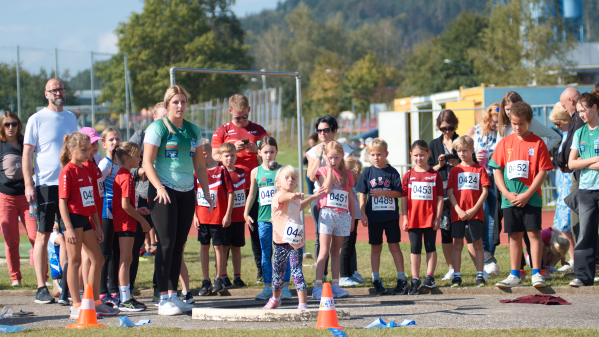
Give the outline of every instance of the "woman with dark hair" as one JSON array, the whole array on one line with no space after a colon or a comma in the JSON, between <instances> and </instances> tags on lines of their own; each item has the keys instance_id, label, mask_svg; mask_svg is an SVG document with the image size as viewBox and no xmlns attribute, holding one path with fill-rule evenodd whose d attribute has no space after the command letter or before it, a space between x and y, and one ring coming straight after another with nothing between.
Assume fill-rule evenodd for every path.
<instances>
[{"instance_id":1,"label":"woman with dark hair","mask_svg":"<svg viewBox=\"0 0 599 337\"><path fill-rule=\"evenodd\" d=\"M25 197L25 191L24 178L21 166L23 147L22 125L18 116L11 111L5 111L0 118L0 227L5 243L5 250L8 268L12 282L12 286L21 286L20 260L19 249L19 217L26 230L30 242L34 247L37 231L36 218L29 215L29 205Z\"/></svg>"},{"instance_id":2,"label":"woman with dark hair","mask_svg":"<svg viewBox=\"0 0 599 337\"><path fill-rule=\"evenodd\" d=\"M460 136L455 132L459 123L458 119L452 110L442 110L436 120L436 128L442 132L441 136L431 141L429 145L431 154L428 160L428 165L430 166L441 175L443 182L443 188L446 190L450 169L461 161L457 157L457 152L453 149L452 142ZM446 195L442 216L440 228L442 239L442 245L443 253L449 269L443 280L452 280L454 272L452 259L453 253L453 240L451 234L451 221L450 204ZM445 158L449 155L453 155L455 158Z\"/></svg>"}]
</instances>

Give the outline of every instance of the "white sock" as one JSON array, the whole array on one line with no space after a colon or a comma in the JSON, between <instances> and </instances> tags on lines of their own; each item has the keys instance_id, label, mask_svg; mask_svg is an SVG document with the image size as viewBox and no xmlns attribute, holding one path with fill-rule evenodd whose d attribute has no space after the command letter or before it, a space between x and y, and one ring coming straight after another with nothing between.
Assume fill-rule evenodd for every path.
<instances>
[{"instance_id":1,"label":"white sock","mask_svg":"<svg viewBox=\"0 0 599 337\"><path fill-rule=\"evenodd\" d=\"M182 295L185 296L187 295L188 291L186 291L182 290Z\"/></svg>"},{"instance_id":2,"label":"white sock","mask_svg":"<svg viewBox=\"0 0 599 337\"><path fill-rule=\"evenodd\" d=\"M130 289L129 285L125 286L121 286L119 287L120 291L121 302L125 302L131 298Z\"/></svg>"},{"instance_id":3,"label":"white sock","mask_svg":"<svg viewBox=\"0 0 599 337\"><path fill-rule=\"evenodd\" d=\"M307 309L307 303L300 303L298 304L298 308L299 310L306 309Z\"/></svg>"},{"instance_id":4,"label":"white sock","mask_svg":"<svg viewBox=\"0 0 599 337\"><path fill-rule=\"evenodd\" d=\"M169 298L172 298L177 297L177 293L170 293L169 296Z\"/></svg>"}]
</instances>

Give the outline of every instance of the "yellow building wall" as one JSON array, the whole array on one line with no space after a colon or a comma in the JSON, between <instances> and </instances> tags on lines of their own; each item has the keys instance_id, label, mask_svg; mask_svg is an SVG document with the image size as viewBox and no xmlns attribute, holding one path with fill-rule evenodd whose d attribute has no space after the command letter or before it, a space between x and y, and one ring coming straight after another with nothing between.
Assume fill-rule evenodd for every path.
<instances>
[{"instance_id":1,"label":"yellow building wall","mask_svg":"<svg viewBox=\"0 0 599 337\"><path fill-rule=\"evenodd\" d=\"M404 98L394 99L394 111L400 112L407 111L411 110L411 97L408 97Z\"/></svg>"},{"instance_id":2,"label":"yellow building wall","mask_svg":"<svg viewBox=\"0 0 599 337\"><path fill-rule=\"evenodd\" d=\"M475 101L471 100L467 101L461 100L463 101L446 102L446 109L453 110L455 114L459 121L458 129L455 131L460 135L464 135L469 128L475 125L476 121L475 114ZM471 110L456 110L458 109L473 109Z\"/></svg>"}]
</instances>

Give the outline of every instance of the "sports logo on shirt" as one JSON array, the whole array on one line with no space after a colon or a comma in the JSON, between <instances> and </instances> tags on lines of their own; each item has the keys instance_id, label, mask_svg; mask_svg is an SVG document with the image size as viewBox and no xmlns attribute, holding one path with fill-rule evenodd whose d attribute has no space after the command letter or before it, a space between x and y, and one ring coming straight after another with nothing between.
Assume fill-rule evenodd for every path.
<instances>
[{"instance_id":1,"label":"sports logo on shirt","mask_svg":"<svg viewBox=\"0 0 599 337\"><path fill-rule=\"evenodd\" d=\"M373 179L369 181L369 182L373 188L377 185L376 180L377 179Z\"/></svg>"},{"instance_id":2,"label":"sports logo on shirt","mask_svg":"<svg viewBox=\"0 0 599 337\"><path fill-rule=\"evenodd\" d=\"M386 179L384 183L384 187L388 188L389 186L390 188L390 180Z\"/></svg>"},{"instance_id":3,"label":"sports logo on shirt","mask_svg":"<svg viewBox=\"0 0 599 337\"><path fill-rule=\"evenodd\" d=\"M170 158L178 158L178 151L176 150L165 150L165 157Z\"/></svg>"},{"instance_id":4,"label":"sports logo on shirt","mask_svg":"<svg viewBox=\"0 0 599 337\"><path fill-rule=\"evenodd\" d=\"M528 152L529 156L533 156L535 152L534 148L529 148Z\"/></svg>"}]
</instances>

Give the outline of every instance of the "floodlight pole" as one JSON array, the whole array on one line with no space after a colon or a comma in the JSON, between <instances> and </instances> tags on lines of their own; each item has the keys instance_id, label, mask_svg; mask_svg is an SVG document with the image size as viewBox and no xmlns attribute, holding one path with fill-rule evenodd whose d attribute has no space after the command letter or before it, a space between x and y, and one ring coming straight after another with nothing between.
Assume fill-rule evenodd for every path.
<instances>
[{"instance_id":1,"label":"floodlight pole","mask_svg":"<svg viewBox=\"0 0 599 337\"><path fill-rule=\"evenodd\" d=\"M297 112L298 134L298 166L300 174L300 177L303 176L303 165L302 161L303 155L302 146L303 142L301 128L301 119L302 115L301 102L301 77L299 72L287 72L265 71L232 70L214 69L192 68L186 68L172 67L169 72L170 76L170 85L172 86L176 84L175 77L176 72L210 73L216 74L235 75L262 76L269 76L292 77L296 77ZM300 193L303 193L303 183L299 183ZM304 214L302 210L301 214L302 222L304 219Z\"/></svg>"}]
</instances>

